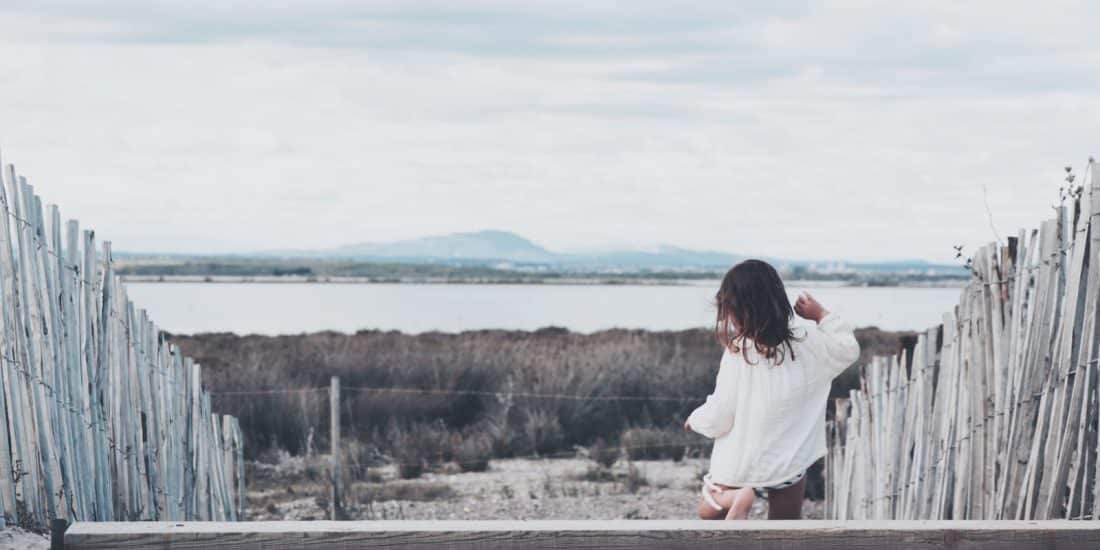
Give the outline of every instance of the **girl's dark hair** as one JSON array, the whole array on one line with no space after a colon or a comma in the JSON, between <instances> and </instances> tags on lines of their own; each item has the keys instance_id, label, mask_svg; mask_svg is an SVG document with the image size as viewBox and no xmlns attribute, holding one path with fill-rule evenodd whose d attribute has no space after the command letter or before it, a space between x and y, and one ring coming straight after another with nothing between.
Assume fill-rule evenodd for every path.
<instances>
[{"instance_id":1,"label":"girl's dark hair","mask_svg":"<svg viewBox=\"0 0 1100 550\"><path fill-rule=\"evenodd\" d=\"M751 259L737 264L727 272L716 295L717 315L715 334L721 344L734 353L741 353L746 362L750 363L747 347L751 345L757 353L776 365L782 364L788 350L793 360L794 352L791 341L796 339L790 325L793 311L783 283L775 269L767 262Z\"/></svg>"}]
</instances>

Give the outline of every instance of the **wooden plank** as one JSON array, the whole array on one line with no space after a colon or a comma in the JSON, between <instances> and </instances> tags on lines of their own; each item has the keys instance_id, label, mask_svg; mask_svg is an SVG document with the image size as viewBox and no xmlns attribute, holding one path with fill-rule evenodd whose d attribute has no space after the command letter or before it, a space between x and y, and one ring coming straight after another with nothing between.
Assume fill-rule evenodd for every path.
<instances>
[{"instance_id":1,"label":"wooden plank","mask_svg":"<svg viewBox=\"0 0 1100 550\"><path fill-rule=\"evenodd\" d=\"M57 255L58 266L57 271L60 284L60 303L63 335L59 335L64 354L64 368L59 382L64 388L64 398L68 405L64 409L69 432L69 450L66 458L71 476L69 482L74 502L73 518L89 518L92 512L92 500L89 496L94 495L93 475L86 470L89 466L90 458L86 441L87 429L82 417L84 385L81 374L79 307L79 227L76 221L70 220L65 223L65 239L64 252ZM56 236L56 249L61 252L61 234ZM60 222L60 212L55 209L56 218Z\"/></svg>"},{"instance_id":2,"label":"wooden plank","mask_svg":"<svg viewBox=\"0 0 1100 550\"><path fill-rule=\"evenodd\" d=\"M16 338L17 358L21 365L20 382L17 393L20 406L16 419L25 440L21 446L22 455L19 462L22 482L22 497L31 523L42 523L45 518L43 513L47 505L43 501L44 472L39 466L39 456L43 449L38 416L42 398L38 375L39 367L37 344L38 327L35 303L31 265L34 259L34 228L29 211L27 196L30 191L23 178L13 173L10 181L12 204L15 210L15 215L20 222L16 224L21 258L18 264L18 280L17 315L21 329Z\"/></svg>"},{"instance_id":3,"label":"wooden plank","mask_svg":"<svg viewBox=\"0 0 1100 550\"><path fill-rule=\"evenodd\" d=\"M102 279L99 273L99 265L94 231L84 230L83 238L82 294L84 305L82 316L85 383L90 390L85 393L85 410L92 442L90 447L94 460L93 472L96 480L96 519L106 521L115 518L113 492L115 473L110 461L108 437L109 425L105 418L107 410L104 400L107 382L107 368L103 363L102 350L104 346L102 335L101 313L102 307L98 290Z\"/></svg>"},{"instance_id":4,"label":"wooden plank","mask_svg":"<svg viewBox=\"0 0 1100 550\"><path fill-rule=\"evenodd\" d=\"M948 515L948 503L953 500L953 473L952 462L957 454L956 443L957 426L955 419L960 393L960 359L962 346L959 336L960 328L957 315L948 313L944 315L944 340L941 352L941 368L938 388L942 393L936 398L937 408L936 416L938 432L935 439L936 445L932 451L935 458L930 461L930 474L925 478L935 485L929 510L923 517L927 519L941 519Z\"/></svg>"},{"instance_id":5,"label":"wooden plank","mask_svg":"<svg viewBox=\"0 0 1100 550\"><path fill-rule=\"evenodd\" d=\"M850 398L838 398L834 401L835 405L834 426L835 434L834 441L838 442L834 448L835 466L830 476L826 478L827 484L831 486L829 490L832 497L832 502L830 506L832 510L828 517L838 519L848 519L849 509L848 504L851 470L849 465L850 459L847 442L850 430L848 419L850 415L851 407Z\"/></svg>"},{"instance_id":6,"label":"wooden plank","mask_svg":"<svg viewBox=\"0 0 1100 550\"><path fill-rule=\"evenodd\" d=\"M244 451L244 440L239 421L237 417L232 417L235 449L236 451L236 476L237 512L238 519L242 521L246 518L247 510L247 498L245 468Z\"/></svg>"},{"instance_id":7,"label":"wooden plank","mask_svg":"<svg viewBox=\"0 0 1100 550\"><path fill-rule=\"evenodd\" d=\"M15 363L16 351L13 346L16 328L15 323L15 256L11 234L10 208L4 176L0 175L0 308L0 356L0 412L5 420L0 439L0 472L15 472L14 460L18 455L18 431L14 423L13 392L19 376ZM0 513L14 521L19 521L16 499L18 481L13 480L13 475L0 475ZM10 169L0 171L6 174L14 170Z\"/></svg>"},{"instance_id":8,"label":"wooden plank","mask_svg":"<svg viewBox=\"0 0 1100 550\"><path fill-rule=\"evenodd\" d=\"M467 521L275 522L210 522L74 523L65 534L66 547L79 550L142 548L207 549L359 548L446 549L493 550L511 548L537 549L606 548L639 549L693 549L702 548L783 549L806 548L855 550L888 547L896 550L921 549L1023 549L1094 548L1100 546L1100 523L1079 521L820 521L745 521L737 522L612 520L608 521Z\"/></svg>"},{"instance_id":9,"label":"wooden plank","mask_svg":"<svg viewBox=\"0 0 1100 550\"><path fill-rule=\"evenodd\" d=\"M1011 374L1010 395L1011 406L1007 410L1007 430L1004 461L1005 474L1002 478L1001 492L995 512L995 519L1014 518L1023 467L1019 454L1019 437L1023 427L1022 420L1033 408L1029 400L1034 369L1027 363L1028 343L1033 337L1038 311L1037 305L1041 303L1044 289L1039 286L1033 272L1037 267L1035 260L1039 234L1038 230L1031 232L1030 239L1022 229L1018 239L1019 244L1014 272L1014 291L1013 318L1010 338L1013 343L1008 367Z\"/></svg>"},{"instance_id":10,"label":"wooden plank","mask_svg":"<svg viewBox=\"0 0 1100 550\"><path fill-rule=\"evenodd\" d=\"M1100 371L1100 365L1094 364L1090 366L1093 372L1098 374L1094 377L1094 384L1092 389L1093 399L1091 403L1091 421L1087 424L1092 441L1087 448L1091 450L1092 458L1091 462L1093 473L1091 492L1092 506L1091 515L1092 519L1100 519L1100 411L1096 410L1100 407ZM1100 173L1100 163L1093 161L1090 165L1091 180L1090 185L1095 200L1100 200ZM1090 224L1096 222L1096 218L1090 218ZM1100 319L1096 323L1100 327Z\"/></svg>"}]
</instances>

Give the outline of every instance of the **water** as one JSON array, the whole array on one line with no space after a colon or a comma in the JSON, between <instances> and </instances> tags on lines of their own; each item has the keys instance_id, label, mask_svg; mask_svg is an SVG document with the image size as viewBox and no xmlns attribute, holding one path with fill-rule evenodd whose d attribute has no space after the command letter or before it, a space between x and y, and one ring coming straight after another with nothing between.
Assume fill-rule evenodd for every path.
<instances>
[{"instance_id":1,"label":"water","mask_svg":"<svg viewBox=\"0 0 1100 550\"><path fill-rule=\"evenodd\" d=\"M610 328L638 328L654 330L676 330L713 325L714 310L711 300L718 283L671 286L612 285L602 286L564 285L378 284L138 283L127 284L132 301L146 309L161 328L175 333L228 332L275 335L331 330L350 332L362 329L396 330L413 333L435 330L454 332L479 329L513 329L532 330L548 326L559 326L583 333ZM959 299L959 288L929 288L806 286L789 286L792 297L803 289L810 292L829 309L841 314L856 326L876 326L889 330L923 329L938 323Z\"/></svg>"}]
</instances>

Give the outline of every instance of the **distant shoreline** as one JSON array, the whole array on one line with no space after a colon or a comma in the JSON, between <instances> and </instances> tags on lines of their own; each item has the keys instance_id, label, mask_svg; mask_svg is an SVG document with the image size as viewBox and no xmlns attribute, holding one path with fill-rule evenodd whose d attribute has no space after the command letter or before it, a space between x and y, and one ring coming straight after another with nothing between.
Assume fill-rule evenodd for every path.
<instances>
[{"instance_id":1,"label":"distant shoreline","mask_svg":"<svg viewBox=\"0 0 1100 550\"><path fill-rule=\"evenodd\" d=\"M202 284L341 284L364 285L459 285L568 286L706 286L719 284L719 279L684 278L680 279L630 277L626 278L604 277L560 278L408 278L321 276L211 276L189 275L123 275L122 280L127 283ZM884 284L871 284L861 281L829 280L810 280L787 280L787 286L804 287L831 287L932 288L962 288L967 282L961 279L937 279Z\"/></svg>"}]
</instances>

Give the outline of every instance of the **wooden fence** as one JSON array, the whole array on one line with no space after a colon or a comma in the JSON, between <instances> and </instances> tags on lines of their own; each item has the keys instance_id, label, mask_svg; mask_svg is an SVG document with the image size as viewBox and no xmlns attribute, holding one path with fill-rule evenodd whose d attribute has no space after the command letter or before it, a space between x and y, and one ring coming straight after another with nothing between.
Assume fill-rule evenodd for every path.
<instances>
[{"instance_id":1,"label":"wooden fence","mask_svg":"<svg viewBox=\"0 0 1100 550\"><path fill-rule=\"evenodd\" d=\"M1097 364L1100 341L1100 228L1091 223L1100 213L1100 182L1096 164L1090 164L1083 186L1069 190L1054 219L1044 222L1039 229L979 249L972 259L973 276L954 311L945 314L943 324L922 334L911 354L877 359L864 369L862 388L837 401L834 421L830 424L826 498L826 516L838 519L1039 519L1099 517L1100 486L1097 467L1098 378Z\"/></svg>"},{"instance_id":2,"label":"wooden fence","mask_svg":"<svg viewBox=\"0 0 1100 550\"><path fill-rule=\"evenodd\" d=\"M134 308L113 269L110 243L105 241L99 254L93 231L81 231L75 219L62 224L57 206L45 207L30 185L8 165L0 187L0 422L0 516L4 521L43 527L53 518L88 521L177 520L194 519L237 520L244 507L244 480L240 429L235 418L211 413L210 396L201 389L201 368L166 342L143 310Z\"/></svg>"},{"instance_id":3,"label":"wooden fence","mask_svg":"<svg viewBox=\"0 0 1100 550\"><path fill-rule=\"evenodd\" d=\"M163 548L175 550L308 549L494 550L514 549L531 550L604 549L641 550L686 550L734 548L740 550L790 550L810 548L822 550L888 549L897 550L969 549L1019 550L1084 549L1100 547L1100 523L1069 521L763 521L671 521L665 520L541 521L421 521L311 522L76 523L54 541L61 547L77 550L110 550Z\"/></svg>"}]
</instances>

